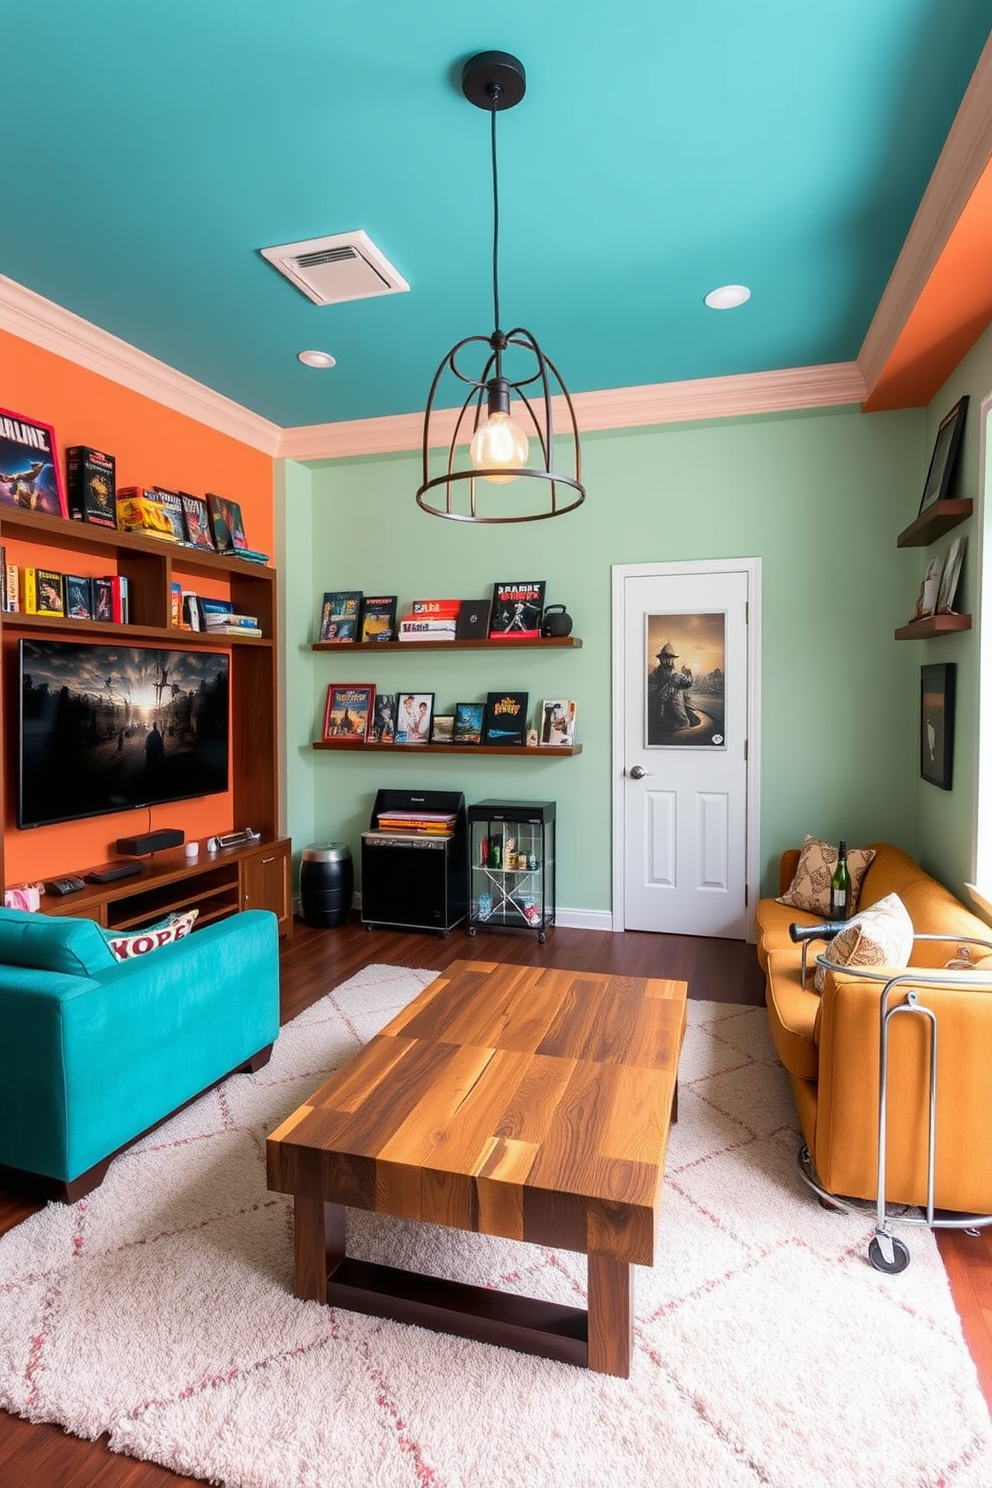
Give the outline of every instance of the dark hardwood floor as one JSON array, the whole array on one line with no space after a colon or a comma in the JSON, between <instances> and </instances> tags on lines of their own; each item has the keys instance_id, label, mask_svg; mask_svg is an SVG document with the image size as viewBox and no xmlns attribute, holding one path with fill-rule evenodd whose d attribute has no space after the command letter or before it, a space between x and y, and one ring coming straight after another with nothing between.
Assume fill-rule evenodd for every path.
<instances>
[{"instance_id":1,"label":"dark hardwood floor","mask_svg":"<svg viewBox=\"0 0 992 1488\"><path fill-rule=\"evenodd\" d=\"M318 932L297 921L294 934L281 956L281 1019L288 1021L323 994L372 962L443 970L454 958L493 960L638 975L675 977L687 981L691 998L763 1005L763 982L752 945L690 937L553 929L542 947L533 935L489 933L470 938L464 930L455 930L446 940L434 935L381 930L368 934L357 923ZM175 1488L178 1484L196 1488L197 1480L175 1475L167 1470L108 1452L104 1439L88 1443L66 1435L57 1426L29 1424L0 1410L0 1483L5 1488ZM987 1230L975 1237L947 1230L937 1232L938 1242L986 1399L992 1404L992 1233ZM30 1193L0 1184L0 1234L42 1207Z\"/></svg>"}]
</instances>

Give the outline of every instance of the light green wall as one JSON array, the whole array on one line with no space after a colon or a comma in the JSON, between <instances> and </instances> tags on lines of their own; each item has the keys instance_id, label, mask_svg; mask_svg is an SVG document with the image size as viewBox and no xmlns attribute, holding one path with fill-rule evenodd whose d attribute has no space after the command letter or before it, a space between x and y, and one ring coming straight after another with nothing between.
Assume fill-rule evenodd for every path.
<instances>
[{"instance_id":1,"label":"light green wall","mask_svg":"<svg viewBox=\"0 0 992 1488\"><path fill-rule=\"evenodd\" d=\"M915 645L917 663L948 662L957 663L957 694L953 789L947 793L919 779L917 786L918 843L922 864L957 893L973 874L973 835L977 796L979 636L977 628ZM978 500L980 475L980 404L992 387L992 328L988 329L927 408L924 472L918 484L921 490L939 422L964 393L970 397L954 494ZM931 555L945 553L954 535L964 534L967 542L960 590L954 607L964 613L978 612L977 582L980 533L974 517L919 554L919 574Z\"/></svg>"},{"instance_id":2,"label":"light green wall","mask_svg":"<svg viewBox=\"0 0 992 1488\"><path fill-rule=\"evenodd\" d=\"M286 586L293 591L286 633L290 812L297 850L309 839L344 839L356 854L377 786L459 788L470 802L487 796L558 801L560 907L607 910L610 905L611 779L611 563L761 556L763 562L761 796L761 856L765 889L775 882L778 853L809 830L831 839L891 839L915 852L916 648L893 642L893 629L909 617L918 587L919 554L896 550L895 535L916 513L925 440L923 411L866 416L847 410L595 434L582 441L588 499L579 511L559 520L505 528L450 523L421 513L414 501L419 465L414 455L316 464L308 491L301 477L288 490ZM527 689L533 705L546 695L576 698L581 757L537 760L310 751L309 740L319 735L326 684L339 680L371 681L384 690L434 691L439 712L498 688ZM487 595L495 580L546 578L548 602L566 602L584 648L550 655L452 653L375 656L365 652L309 653L321 592L347 586L412 597Z\"/></svg>"}]
</instances>

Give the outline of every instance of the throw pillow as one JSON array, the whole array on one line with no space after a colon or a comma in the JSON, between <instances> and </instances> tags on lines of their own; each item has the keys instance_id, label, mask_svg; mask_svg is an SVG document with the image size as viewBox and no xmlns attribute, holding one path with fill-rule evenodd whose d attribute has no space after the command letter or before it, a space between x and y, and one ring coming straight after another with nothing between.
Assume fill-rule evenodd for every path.
<instances>
[{"instance_id":1,"label":"throw pillow","mask_svg":"<svg viewBox=\"0 0 992 1488\"><path fill-rule=\"evenodd\" d=\"M191 932L198 915L198 908L174 914L164 920L136 932L127 933L108 931L103 932L113 957L118 961L125 961L147 953L185 937Z\"/></svg>"},{"instance_id":2,"label":"throw pillow","mask_svg":"<svg viewBox=\"0 0 992 1488\"><path fill-rule=\"evenodd\" d=\"M832 940L825 953L831 962L847 967L868 966L902 967L908 964L913 944L913 926L907 911L898 895L892 893L852 919ZM826 973L824 968L818 965L814 981L815 991L822 991Z\"/></svg>"},{"instance_id":3,"label":"throw pillow","mask_svg":"<svg viewBox=\"0 0 992 1488\"><path fill-rule=\"evenodd\" d=\"M0 963L48 972L90 977L114 965L99 926L92 920L44 915L40 913L2 908L0 912Z\"/></svg>"},{"instance_id":4,"label":"throw pillow","mask_svg":"<svg viewBox=\"0 0 992 1488\"><path fill-rule=\"evenodd\" d=\"M793 880L788 890L777 902L828 918L830 910L830 883L838 858L838 848L807 833ZM856 909L864 876L875 855L875 850L848 848L847 861L851 884L851 910Z\"/></svg>"}]
</instances>

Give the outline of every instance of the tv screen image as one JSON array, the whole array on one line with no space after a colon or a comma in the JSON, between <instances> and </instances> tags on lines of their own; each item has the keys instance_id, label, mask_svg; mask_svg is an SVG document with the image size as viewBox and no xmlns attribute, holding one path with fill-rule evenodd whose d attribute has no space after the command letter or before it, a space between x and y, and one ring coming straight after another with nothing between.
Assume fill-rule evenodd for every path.
<instances>
[{"instance_id":1,"label":"tv screen image","mask_svg":"<svg viewBox=\"0 0 992 1488\"><path fill-rule=\"evenodd\" d=\"M227 791L229 772L229 658L227 654L22 638L20 642L20 690L18 827L28 828Z\"/></svg>"}]
</instances>

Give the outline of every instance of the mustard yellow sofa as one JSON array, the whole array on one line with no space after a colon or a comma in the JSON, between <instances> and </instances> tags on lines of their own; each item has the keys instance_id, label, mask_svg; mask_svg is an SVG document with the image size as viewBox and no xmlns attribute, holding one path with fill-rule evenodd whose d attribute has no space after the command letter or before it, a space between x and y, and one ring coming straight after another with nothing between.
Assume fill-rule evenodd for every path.
<instances>
[{"instance_id":1,"label":"mustard yellow sofa","mask_svg":"<svg viewBox=\"0 0 992 1488\"><path fill-rule=\"evenodd\" d=\"M790 938L790 924L815 925L818 917L768 899L759 901L757 951L766 979L766 1003L774 1046L790 1077L803 1137L821 1186L831 1194L875 1201L878 1184L880 1001L888 976L908 969L894 967L877 980L878 967L826 974L821 995L814 990L815 957L829 952L828 942L814 940L809 949L807 977L802 977L802 948ZM943 971L969 940L974 959L992 951L992 930L895 845L874 842L876 855L865 873L857 909L864 910L893 892L900 897L912 921L914 937L908 972L919 976L892 989L890 1003L903 1003L913 989L918 1002L934 1011L938 1031L934 1207L963 1213L992 1214L992 973L986 970ZM889 1021L887 1076L886 1198L890 1203L926 1206L930 1051L928 1019L905 1014ZM799 850L789 850L781 857L780 893L786 893L798 864Z\"/></svg>"}]
</instances>

